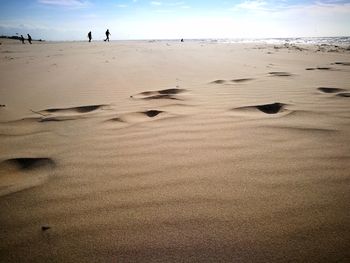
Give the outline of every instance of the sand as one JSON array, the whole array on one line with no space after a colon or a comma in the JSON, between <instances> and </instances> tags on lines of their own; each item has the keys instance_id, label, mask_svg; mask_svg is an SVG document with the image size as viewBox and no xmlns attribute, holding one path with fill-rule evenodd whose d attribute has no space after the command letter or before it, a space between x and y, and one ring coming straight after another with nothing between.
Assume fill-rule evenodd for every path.
<instances>
[{"instance_id":1,"label":"sand","mask_svg":"<svg viewBox=\"0 0 350 263\"><path fill-rule=\"evenodd\" d=\"M216 44L193 42L80 42L23 44L1 39L0 53L0 262L350 262L350 52L342 48L309 46L277 46L262 44Z\"/></svg>"}]
</instances>

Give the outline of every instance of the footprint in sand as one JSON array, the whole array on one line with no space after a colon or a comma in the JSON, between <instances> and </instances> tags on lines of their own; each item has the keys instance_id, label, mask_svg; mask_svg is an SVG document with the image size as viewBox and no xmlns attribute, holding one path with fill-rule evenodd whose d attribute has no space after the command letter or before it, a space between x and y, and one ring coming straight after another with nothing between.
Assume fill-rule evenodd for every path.
<instances>
[{"instance_id":1,"label":"footprint in sand","mask_svg":"<svg viewBox=\"0 0 350 263\"><path fill-rule=\"evenodd\" d=\"M350 92L347 92L347 90L338 88L325 87L321 87L317 89L319 90L319 91L323 93L332 94L336 94L337 97L350 97Z\"/></svg>"},{"instance_id":2,"label":"footprint in sand","mask_svg":"<svg viewBox=\"0 0 350 263\"><path fill-rule=\"evenodd\" d=\"M172 89L167 89L155 91L146 91L138 94L134 96L129 96L134 99L151 100L165 99L174 100L183 100L177 96L178 94L186 92L188 90L177 88L170 88Z\"/></svg>"},{"instance_id":3,"label":"footprint in sand","mask_svg":"<svg viewBox=\"0 0 350 263\"><path fill-rule=\"evenodd\" d=\"M217 80L210 82L210 84L223 84L227 82L226 80Z\"/></svg>"},{"instance_id":4,"label":"footprint in sand","mask_svg":"<svg viewBox=\"0 0 350 263\"><path fill-rule=\"evenodd\" d=\"M312 70L316 70L329 71L333 71L337 70L331 67L317 67L315 68L308 68L304 69L309 71Z\"/></svg>"},{"instance_id":5,"label":"footprint in sand","mask_svg":"<svg viewBox=\"0 0 350 263\"><path fill-rule=\"evenodd\" d=\"M120 122L125 123L131 123L144 122L148 120L148 119L152 119L162 114L164 118L166 113L165 111L155 110L148 110L146 111L136 112L126 113L114 118L107 120L108 121Z\"/></svg>"},{"instance_id":6,"label":"footprint in sand","mask_svg":"<svg viewBox=\"0 0 350 263\"><path fill-rule=\"evenodd\" d=\"M22 171L31 170L40 168L45 167L53 167L55 166L55 162L50 158L31 158L27 157L25 158L18 158L8 159L2 162L1 165L5 165L9 167L15 168Z\"/></svg>"},{"instance_id":7,"label":"footprint in sand","mask_svg":"<svg viewBox=\"0 0 350 263\"><path fill-rule=\"evenodd\" d=\"M21 157L19 158L14 158L5 160L0 163L0 196L6 195L36 186L37 186L43 183L48 179L51 172L56 167L56 163L53 159L45 157Z\"/></svg>"},{"instance_id":8,"label":"footprint in sand","mask_svg":"<svg viewBox=\"0 0 350 263\"><path fill-rule=\"evenodd\" d=\"M334 64L338 65L349 66L350 66L350 62L335 62Z\"/></svg>"},{"instance_id":9,"label":"footprint in sand","mask_svg":"<svg viewBox=\"0 0 350 263\"><path fill-rule=\"evenodd\" d=\"M346 93L340 93L335 96L342 97L350 97L350 93L348 92L344 92Z\"/></svg>"},{"instance_id":10,"label":"footprint in sand","mask_svg":"<svg viewBox=\"0 0 350 263\"><path fill-rule=\"evenodd\" d=\"M63 121L76 120L82 118L81 114L89 113L97 110L102 109L108 106L107 104L101 104L97 105L90 105L73 107L63 108L51 108L39 111L31 111L34 113L38 114L42 116L43 117L39 119L39 122L58 122ZM75 114L80 114L78 115Z\"/></svg>"},{"instance_id":11,"label":"footprint in sand","mask_svg":"<svg viewBox=\"0 0 350 263\"><path fill-rule=\"evenodd\" d=\"M86 113L94 111L98 109L100 109L105 106L108 106L105 104L101 104L99 105L90 105L73 107L65 108L54 108L46 109L39 112L43 112L53 113L57 112L71 112L82 113Z\"/></svg>"},{"instance_id":12,"label":"footprint in sand","mask_svg":"<svg viewBox=\"0 0 350 263\"><path fill-rule=\"evenodd\" d=\"M239 79L234 79L230 81L236 83L240 83L247 82L253 80L253 78L241 78Z\"/></svg>"},{"instance_id":13,"label":"footprint in sand","mask_svg":"<svg viewBox=\"0 0 350 263\"><path fill-rule=\"evenodd\" d=\"M322 70L330 70L333 68L329 67L318 67L315 69Z\"/></svg>"},{"instance_id":14,"label":"footprint in sand","mask_svg":"<svg viewBox=\"0 0 350 263\"><path fill-rule=\"evenodd\" d=\"M235 83L242 83L247 82L253 80L253 78L238 78L240 79L225 80L221 80L221 79L210 82L209 84L224 84L232 82Z\"/></svg>"},{"instance_id":15,"label":"footprint in sand","mask_svg":"<svg viewBox=\"0 0 350 263\"><path fill-rule=\"evenodd\" d=\"M142 113L151 118L152 118L158 115L164 111L154 110L147 110L149 111L142 112Z\"/></svg>"},{"instance_id":16,"label":"footprint in sand","mask_svg":"<svg viewBox=\"0 0 350 263\"><path fill-rule=\"evenodd\" d=\"M292 76L292 74L287 72L270 72L268 73L272 76L281 77L288 77Z\"/></svg>"},{"instance_id":17,"label":"footprint in sand","mask_svg":"<svg viewBox=\"0 0 350 263\"><path fill-rule=\"evenodd\" d=\"M346 91L346 90L338 88L324 87L319 87L318 90L323 93L337 93L341 92Z\"/></svg>"},{"instance_id":18,"label":"footprint in sand","mask_svg":"<svg viewBox=\"0 0 350 263\"><path fill-rule=\"evenodd\" d=\"M281 112L284 111L285 107L287 104L276 102L277 103L259 105L247 106L236 108L232 109L235 110L257 110L262 112L266 114L276 114Z\"/></svg>"}]
</instances>

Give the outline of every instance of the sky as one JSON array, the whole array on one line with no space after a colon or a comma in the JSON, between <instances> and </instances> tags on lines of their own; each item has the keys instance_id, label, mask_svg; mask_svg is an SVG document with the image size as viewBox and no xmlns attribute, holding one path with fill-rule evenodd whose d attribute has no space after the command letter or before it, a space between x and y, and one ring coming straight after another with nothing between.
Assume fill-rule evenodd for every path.
<instances>
[{"instance_id":1,"label":"sky","mask_svg":"<svg viewBox=\"0 0 350 263\"><path fill-rule=\"evenodd\" d=\"M350 1L336 0L320 0L316 1L284 0L279 1L271 0L166 0L41 0L0 0L0 35L31 34L34 39L58 40L86 40L87 32L92 31L93 40L102 40L107 27L110 31L112 40L127 39L176 39L183 38L187 39L206 38L259 38L282 37L314 37L337 36L350 36Z\"/></svg>"}]
</instances>

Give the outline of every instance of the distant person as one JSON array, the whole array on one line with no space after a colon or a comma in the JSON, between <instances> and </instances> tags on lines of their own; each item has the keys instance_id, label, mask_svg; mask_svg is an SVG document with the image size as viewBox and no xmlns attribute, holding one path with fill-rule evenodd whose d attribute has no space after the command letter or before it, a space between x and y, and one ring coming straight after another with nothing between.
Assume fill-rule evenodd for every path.
<instances>
[{"instance_id":1,"label":"distant person","mask_svg":"<svg viewBox=\"0 0 350 263\"><path fill-rule=\"evenodd\" d=\"M28 41L31 45L32 43L32 37L28 34L27 33Z\"/></svg>"},{"instance_id":2,"label":"distant person","mask_svg":"<svg viewBox=\"0 0 350 263\"><path fill-rule=\"evenodd\" d=\"M24 42L25 40L22 34L20 38L20 39L23 45L24 44L26 43Z\"/></svg>"},{"instance_id":3,"label":"distant person","mask_svg":"<svg viewBox=\"0 0 350 263\"><path fill-rule=\"evenodd\" d=\"M92 37L92 35L91 30L88 34L89 43L90 41L91 43Z\"/></svg>"},{"instance_id":4,"label":"distant person","mask_svg":"<svg viewBox=\"0 0 350 263\"><path fill-rule=\"evenodd\" d=\"M184 42L184 39L182 37L181 42Z\"/></svg>"},{"instance_id":5,"label":"distant person","mask_svg":"<svg viewBox=\"0 0 350 263\"><path fill-rule=\"evenodd\" d=\"M109 43L109 36L111 35L109 31L109 29L107 29L106 33L105 31L106 37L107 38L103 41L108 41Z\"/></svg>"}]
</instances>

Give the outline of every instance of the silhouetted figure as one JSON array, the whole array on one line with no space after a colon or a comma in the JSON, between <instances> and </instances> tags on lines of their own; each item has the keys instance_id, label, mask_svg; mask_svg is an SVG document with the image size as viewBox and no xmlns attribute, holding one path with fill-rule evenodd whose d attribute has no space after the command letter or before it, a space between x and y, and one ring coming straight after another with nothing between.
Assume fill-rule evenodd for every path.
<instances>
[{"instance_id":1,"label":"silhouetted figure","mask_svg":"<svg viewBox=\"0 0 350 263\"><path fill-rule=\"evenodd\" d=\"M20 38L20 39L23 45L24 44L26 43L24 42L25 40L22 34Z\"/></svg>"},{"instance_id":2,"label":"silhouetted figure","mask_svg":"<svg viewBox=\"0 0 350 263\"><path fill-rule=\"evenodd\" d=\"M109 36L111 35L109 31L109 29L107 29L106 33L105 31L106 37L107 38L103 41L108 41L109 43Z\"/></svg>"},{"instance_id":3,"label":"silhouetted figure","mask_svg":"<svg viewBox=\"0 0 350 263\"><path fill-rule=\"evenodd\" d=\"M184 42L184 39L181 39L181 42Z\"/></svg>"},{"instance_id":4,"label":"silhouetted figure","mask_svg":"<svg viewBox=\"0 0 350 263\"><path fill-rule=\"evenodd\" d=\"M27 33L28 41L31 45L32 43L32 37L28 34Z\"/></svg>"},{"instance_id":5,"label":"silhouetted figure","mask_svg":"<svg viewBox=\"0 0 350 263\"><path fill-rule=\"evenodd\" d=\"M92 35L91 30L88 34L89 41L90 43L92 39Z\"/></svg>"}]
</instances>

